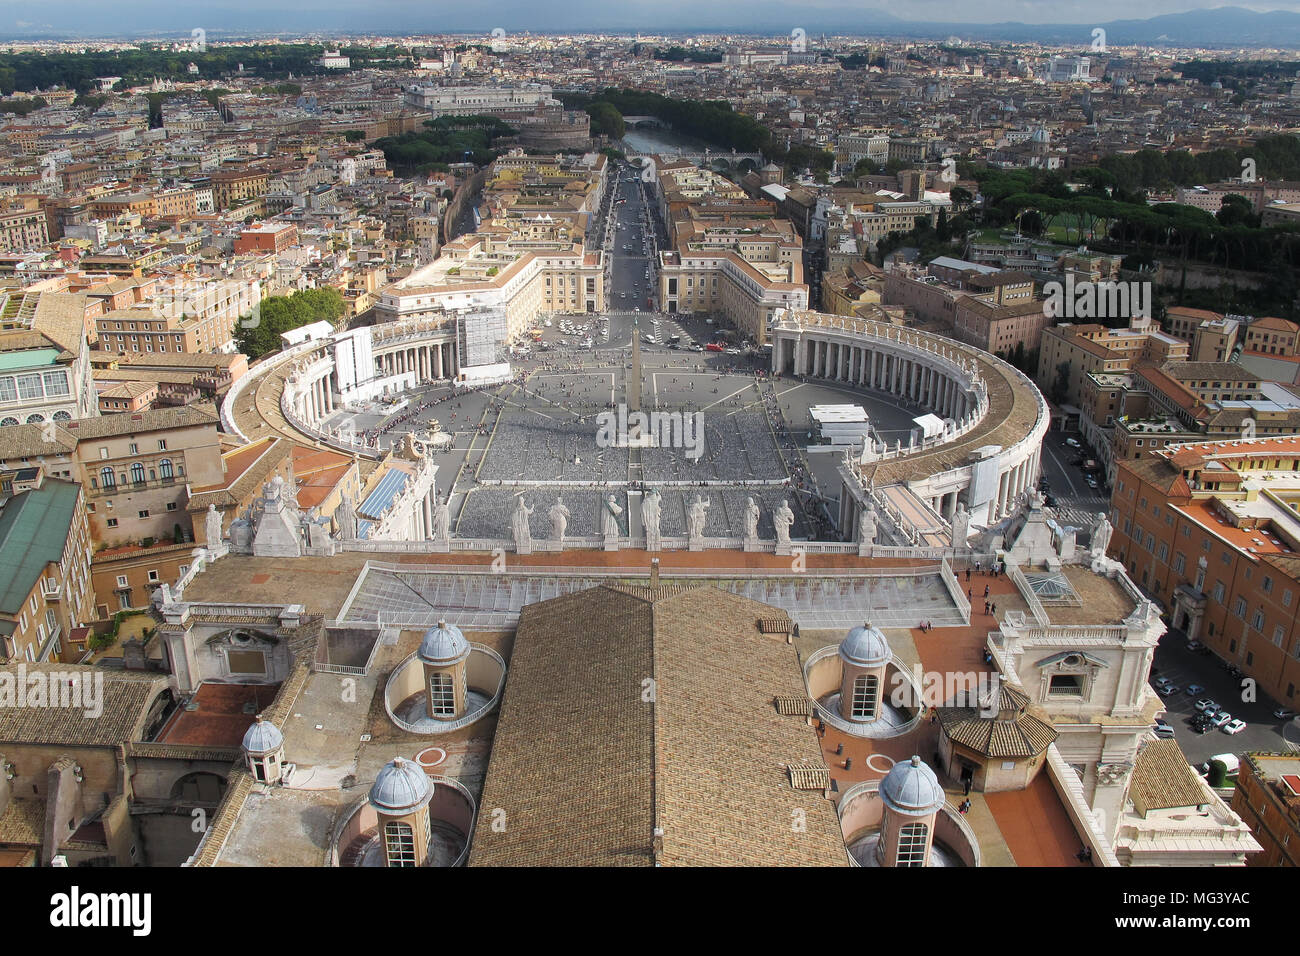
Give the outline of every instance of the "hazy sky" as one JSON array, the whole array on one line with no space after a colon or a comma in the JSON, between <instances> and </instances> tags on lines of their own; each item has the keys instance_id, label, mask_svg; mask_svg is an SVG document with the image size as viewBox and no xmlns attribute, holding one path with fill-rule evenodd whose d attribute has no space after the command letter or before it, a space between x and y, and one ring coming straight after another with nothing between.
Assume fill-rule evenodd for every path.
<instances>
[{"instance_id":1,"label":"hazy sky","mask_svg":"<svg viewBox=\"0 0 1300 956\"><path fill-rule=\"evenodd\" d=\"M1142 18L1226 5L1221 2L1189 0L949 0L892 0L888 3L847 0L710 0L494 0L450 2L443 0L312 0L295 4L288 0L221 0L209 3L175 0L104 2L100 0L56 0L40 4L26 0L0 0L0 33L44 31L90 35L154 32L187 33L196 26L214 33L264 30L304 32L333 31L488 32L494 27L517 31L626 29L652 31L727 29L750 32L781 32L785 24L816 29L867 27L890 16L911 21L951 22L960 36L960 23L1024 22L1094 24L1120 19ZM1273 2L1236 4L1258 10L1300 11L1300 0L1277 0Z\"/></svg>"}]
</instances>

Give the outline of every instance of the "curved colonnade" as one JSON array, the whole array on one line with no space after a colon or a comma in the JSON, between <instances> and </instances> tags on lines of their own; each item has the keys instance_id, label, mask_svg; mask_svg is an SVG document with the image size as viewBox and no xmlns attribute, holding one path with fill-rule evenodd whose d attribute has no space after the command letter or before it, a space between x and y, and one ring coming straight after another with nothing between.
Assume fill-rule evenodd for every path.
<instances>
[{"instance_id":1,"label":"curved colonnade","mask_svg":"<svg viewBox=\"0 0 1300 956\"><path fill-rule=\"evenodd\" d=\"M454 380L460 372L455 327L440 321L415 319L383 326L364 327L306 342L259 360L229 391L221 407L222 428L248 442L270 435L306 440L366 457L377 457L379 452L346 434L326 431L322 421L345 405L399 393L426 383Z\"/></svg>"},{"instance_id":2,"label":"curved colonnade","mask_svg":"<svg viewBox=\"0 0 1300 956\"><path fill-rule=\"evenodd\" d=\"M1034 383L1019 370L990 354L939 335L873 321L809 312L787 312L777 316L770 333L773 372L894 396L915 404L945 420L942 434L912 445L869 449L841 466L840 529L846 538L853 537L860 512L867 506L886 511L895 524L919 525L927 516L909 515L883 498L883 488L903 484L949 534L959 502L969 514L972 525L991 525L1012 512L1019 494L1034 488L1039 473L1041 445L1050 423L1047 405ZM917 544L919 527L902 527L902 536Z\"/></svg>"}]
</instances>

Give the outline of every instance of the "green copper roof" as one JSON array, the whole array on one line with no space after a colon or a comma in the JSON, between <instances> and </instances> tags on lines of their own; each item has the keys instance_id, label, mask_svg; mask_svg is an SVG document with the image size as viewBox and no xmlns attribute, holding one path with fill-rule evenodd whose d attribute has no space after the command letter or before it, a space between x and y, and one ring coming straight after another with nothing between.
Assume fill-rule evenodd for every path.
<instances>
[{"instance_id":1,"label":"green copper roof","mask_svg":"<svg viewBox=\"0 0 1300 956\"><path fill-rule=\"evenodd\" d=\"M79 487L76 483L49 480L41 487L13 496L0 512L0 613L16 615L20 613L25 600L49 563L59 561L62 556L78 499Z\"/></svg>"}]
</instances>

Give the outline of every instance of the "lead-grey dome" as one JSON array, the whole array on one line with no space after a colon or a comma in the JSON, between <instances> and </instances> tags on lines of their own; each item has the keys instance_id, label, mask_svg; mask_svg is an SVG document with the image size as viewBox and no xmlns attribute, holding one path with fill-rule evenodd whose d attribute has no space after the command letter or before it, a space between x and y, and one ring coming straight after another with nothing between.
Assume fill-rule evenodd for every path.
<instances>
[{"instance_id":1,"label":"lead-grey dome","mask_svg":"<svg viewBox=\"0 0 1300 956\"><path fill-rule=\"evenodd\" d=\"M258 715L255 722L248 728L242 740L242 748L248 754L254 756L264 756L272 754L280 750L284 742L282 732L271 722L263 720L262 716Z\"/></svg>"},{"instance_id":2,"label":"lead-grey dome","mask_svg":"<svg viewBox=\"0 0 1300 956\"><path fill-rule=\"evenodd\" d=\"M868 622L862 626L853 628L839 645L839 654L844 661L860 666L875 667L889 662L892 658L892 652L883 633Z\"/></svg>"},{"instance_id":3,"label":"lead-grey dome","mask_svg":"<svg viewBox=\"0 0 1300 956\"><path fill-rule=\"evenodd\" d=\"M369 793L369 803L379 811L396 815L410 812L426 805L431 799L433 790L427 774L416 763L397 756L380 770Z\"/></svg>"},{"instance_id":4,"label":"lead-grey dome","mask_svg":"<svg viewBox=\"0 0 1300 956\"><path fill-rule=\"evenodd\" d=\"M912 816L926 816L938 810L945 803L945 794L932 769L914 755L909 761L896 763L881 781L879 792L886 805L891 811Z\"/></svg>"},{"instance_id":5,"label":"lead-grey dome","mask_svg":"<svg viewBox=\"0 0 1300 956\"><path fill-rule=\"evenodd\" d=\"M470 652L470 647L459 628L440 620L436 626L427 630L419 649L418 655L422 661L443 665L457 662L466 658Z\"/></svg>"}]
</instances>

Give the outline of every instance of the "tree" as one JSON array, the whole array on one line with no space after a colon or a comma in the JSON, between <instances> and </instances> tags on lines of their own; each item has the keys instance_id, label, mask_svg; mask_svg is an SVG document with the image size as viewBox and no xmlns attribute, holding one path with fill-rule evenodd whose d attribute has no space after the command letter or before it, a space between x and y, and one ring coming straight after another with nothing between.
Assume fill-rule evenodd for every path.
<instances>
[{"instance_id":1,"label":"tree","mask_svg":"<svg viewBox=\"0 0 1300 956\"><path fill-rule=\"evenodd\" d=\"M281 346L280 335L292 329L319 321L327 321L335 325L345 312L343 296L338 290L330 287L298 291L288 296L271 296L263 300L255 321L252 316L244 316L235 332L235 339L240 351L251 359L279 350Z\"/></svg>"},{"instance_id":2,"label":"tree","mask_svg":"<svg viewBox=\"0 0 1300 956\"><path fill-rule=\"evenodd\" d=\"M1058 364L1056 377L1051 388L1051 398L1054 404L1061 405L1067 400L1069 393L1069 379L1071 367L1069 360Z\"/></svg>"},{"instance_id":3,"label":"tree","mask_svg":"<svg viewBox=\"0 0 1300 956\"><path fill-rule=\"evenodd\" d=\"M1227 770L1226 764L1222 761L1218 760L1211 760L1209 764L1209 771L1207 775L1207 783L1212 788L1221 788L1226 784Z\"/></svg>"},{"instance_id":4,"label":"tree","mask_svg":"<svg viewBox=\"0 0 1300 956\"><path fill-rule=\"evenodd\" d=\"M856 177L874 174L878 172L880 168L879 164L874 160L868 157L864 157L855 163L852 175Z\"/></svg>"},{"instance_id":5,"label":"tree","mask_svg":"<svg viewBox=\"0 0 1300 956\"><path fill-rule=\"evenodd\" d=\"M346 131L344 135L346 142L364 142L366 138L365 132L358 129Z\"/></svg>"},{"instance_id":6,"label":"tree","mask_svg":"<svg viewBox=\"0 0 1300 956\"><path fill-rule=\"evenodd\" d=\"M616 140L623 138L626 128L623 114L610 102L598 101L587 106L586 110L591 118L591 131L593 135L604 135Z\"/></svg>"},{"instance_id":7,"label":"tree","mask_svg":"<svg viewBox=\"0 0 1300 956\"><path fill-rule=\"evenodd\" d=\"M1247 198L1237 194L1228 194L1222 198L1221 207L1215 217L1218 222L1227 227L1243 225L1252 227L1258 225L1258 220L1254 213L1253 203Z\"/></svg>"}]
</instances>

